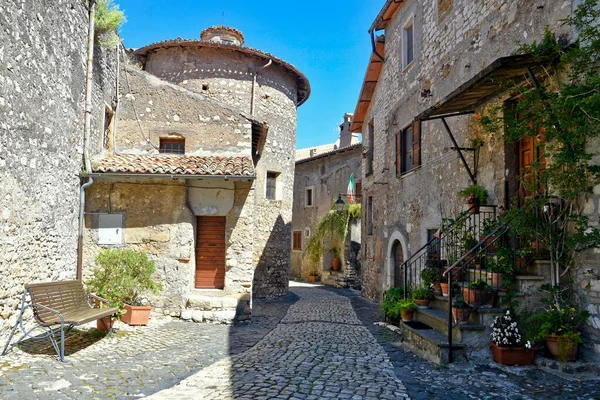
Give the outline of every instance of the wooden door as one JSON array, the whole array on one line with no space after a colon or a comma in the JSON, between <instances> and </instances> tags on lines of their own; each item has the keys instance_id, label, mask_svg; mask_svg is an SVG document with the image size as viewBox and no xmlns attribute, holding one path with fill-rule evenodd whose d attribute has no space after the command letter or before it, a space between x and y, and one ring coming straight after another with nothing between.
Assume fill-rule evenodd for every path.
<instances>
[{"instance_id":1,"label":"wooden door","mask_svg":"<svg viewBox=\"0 0 600 400\"><path fill-rule=\"evenodd\" d=\"M196 263L195 287L203 289L224 289L225 267L225 227L226 217L200 216L197 219Z\"/></svg>"},{"instance_id":2,"label":"wooden door","mask_svg":"<svg viewBox=\"0 0 600 400\"><path fill-rule=\"evenodd\" d=\"M539 144L543 139L543 132L535 138L527 136L520 140L518 144L518 154L520 179L519 186L519 194L520 204L523 205L526 198L533 198L544 190L540 177L546 167L545 158ZM535 172L532 166L535 162L539 163L539 170Z\"/></svg>"}]
</instances>

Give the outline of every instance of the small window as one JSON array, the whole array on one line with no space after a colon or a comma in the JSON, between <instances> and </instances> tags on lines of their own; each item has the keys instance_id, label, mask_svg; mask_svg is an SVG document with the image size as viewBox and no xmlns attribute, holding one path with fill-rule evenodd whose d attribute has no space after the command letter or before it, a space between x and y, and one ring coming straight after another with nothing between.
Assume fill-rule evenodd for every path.
<instances>
[{"instance_id":1,"label":"small window","mask_svg":"<svg viewBox=\"0 0 600 400\"><path fill-rule=\"evenodd\" d=\"M356 198L357 203L361 203L362 185L362 183L360 182L356 182Z\"/></svg>"},{"instance_id":2,"label":"small window","mask_svg":"<svg viewBox=\"0 0 600 400\"><path fill-rule=\"evenodd\" d=\"M159 151L160 153L169 154L185 154L185 138L160 138L160 142Z\"/></svg>"},{"instance_id":3,"label":"small window","mask_svg":"<svg viewBox=\"0 0 600 400\"><path fill-rule=\"evenodd\" d=\"M302 231L294 231L293 234L293 250L301 250L302 248Z\"/></svg>"},{"instance_id":4,"label":"small window","mask_svg":"<svg viewBox=\"0 0 600 400\"><path fill-rule=\"evenodd\" d=\"M420 146L421 142L420 125L420 121L415 121L413 124L397 133L396 138L396 158L395 162L396 166L396 172L397 176L413 170L421 165L421 153Z\"/></svg>"},{"instance_id":5,"label":"small window","mask_svg":"<svg viewBox=\"0 0 600 400\"><path fill-rule=\"evenodd\" d=\"M372 175L373 171L373 164L374 142L374 120L370 120L368 127L368 148L366 158L366 176Z\"/></svg>"},{"instance_id":6,"label":"small window","mask_svg":"<svg viewBox=\"0 0 600 400\"><path fill-rule=\"evenodd\" d=\"M403 67L405 68L413 61L414 55L414 51L413 28L413 20L411 19L408 23L403 30L403 48L404 46L403 55Z\"/></svg>"},{"instance_id":7,"label":"small window","mask_svg":"<svg viewBox=\"0 0 600 400\"><path fill-rule=\"evenodd\" d=\"M123 214L100 214L98 217L98 245L118 245L123 244Z\"/></svg>"},{"instance_id":8,"label":"small window","mask_svg":"<svg viewBox=\"0 0 600 400\"><path fill-rule=\"evenodd\" d=\"M272 200L276 200L277 192L277 182L279 174L280 173L269 171L267 172L266 183L266 198Z\"/></svg>"},{"instance_id":9,"label":"small window","mask_svg":"<svg viewBox=\"0 0 600 400\"><path fill-rule=\"evenodd\" d=\"M367 235L371 236L373 233L373 197L369 195L367 205Z\"/></svg>"},{"instance_id":10,"label":"small window","mask_svg":"<svg viewBox=\"0 0 600 400\"><path fill-rule=\"evenodd\" d=\"M309 228L306 228L304 231L304 236L306 237L310 237L310 235L311 233Z\"/></svg>"},{"instance_id":11,"label":"small window","mask_svg":"<svg viewBox=\"0 0 600 400\"><path fill-rule=\"evenodd\" d=\"M305 199L305 203L306 207L312 207L313 205L313 189L311 188L307 188L306 191Z\"/></svg>"}]
</instances>

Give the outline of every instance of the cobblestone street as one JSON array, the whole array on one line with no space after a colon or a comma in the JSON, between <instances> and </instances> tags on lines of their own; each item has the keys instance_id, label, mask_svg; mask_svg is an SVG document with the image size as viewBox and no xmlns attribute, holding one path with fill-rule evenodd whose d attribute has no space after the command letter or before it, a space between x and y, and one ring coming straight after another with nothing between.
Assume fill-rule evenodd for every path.
<instances>
[{"instance_id":1,"label":"cobblestone street","mask_svg":"<svg viewBox=\"0 0 600 400\"><path fill-rule=\"evenodd\" d=\"M255 301L253 323L234 327L166 320L132 331L121 331L113 337L98 338L78 331L68 337L67 364L58 363L47 342L29 343L0 359L0 398L13 399L103 399L107 398L128 399L149 396L154 399L391 399L403 398L430 399L599 399L599 380L566 379L533 368L501 368L492 363L488 365L454 364L448 367L437 367L403 350L399 345L399 337L373 323L381 320L378 307L349 290L331 289L292 282L291 294L282 299Z\"/></svg>"}]
</instances>

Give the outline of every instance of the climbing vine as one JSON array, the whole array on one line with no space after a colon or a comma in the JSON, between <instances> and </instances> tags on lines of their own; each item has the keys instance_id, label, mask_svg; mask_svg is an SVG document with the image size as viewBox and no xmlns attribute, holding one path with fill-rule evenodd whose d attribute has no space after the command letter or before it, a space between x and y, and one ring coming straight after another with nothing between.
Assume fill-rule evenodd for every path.
<instances>
[{"instance_id":1,"label":"climbing vine","mask_svg":"<svg viewBox=\"0 0 600 400\"><path fill-rule=\"evenodd\" d=\"M558 284L560 276L564 275L573 264L575 253L600 246L600 230L590 227L588 218L582 213L588 196L600 182L600 166L592 161L600 144L600 78L598 66L600 59L600 28L597 22L600 15L597 0L585 0L564 22L578 33L578 42L566 47L550 29L546 30L543 40L520 46L518 52L531 54L537 64L549 66L542 82L529 81L515 89L518 100L512 109L500 106L491 109L478 120L487 132L503 132L506 142L515 143L524 138L531 138L535 144L537 156L520 182L527 194L536 193L526 198L524 208L513 207L509 212L509 219L513 220L519 234L538 240L549 253L552 264L553 284Z\"/></svg>"}]
</instances>

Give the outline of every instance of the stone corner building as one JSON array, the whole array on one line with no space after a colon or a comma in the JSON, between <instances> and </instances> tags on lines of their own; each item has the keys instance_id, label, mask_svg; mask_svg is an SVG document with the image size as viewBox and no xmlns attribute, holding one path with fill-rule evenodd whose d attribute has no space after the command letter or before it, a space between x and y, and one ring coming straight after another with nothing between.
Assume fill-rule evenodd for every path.
<instances>
[{"instance_id":1,"label":"stone corner building","mask_svg":"<svg viewBox=\"0 0 600 400\"><path fill-rule=\"evenodd\" d=\"M244 46L243 34L234 28L212 27L202 32L200 40L172 40L151 44L135 51L143 70L130 66L121 70L118 127L110 132L109 147L95 160L92 178L96 181L87 191L85 252L88 266L102 247L123 246L149 253L156 262L158 275L165 285L162 293L149 301L166 314L194 320L231 321L236 314L239 321L251 318L251 296L259 298L285 295L288 291L296 121L296 108L307 100L310 90L307 79L291 65L269 54Z\"/></svg>"},{"instance_id":2,"label":"stone corner building","mask_svg":"<svg viewBox=\"0 0 600 400\"><path fill-rule=\"evenodd\" d=\"M444 217L455 218L464 210L464 202L458 199L457 192L475 181L486 187L490 195L488 204L507 206L524 192L518 176L531 164L532 139L513 144L506 144L501 136L483 133L472 114L481 112L487 107L518 101L501 83L512 82L518 84L528 78L528 66L540 81L544 78L544 68L526 56L513 56L521 42L541 41L547 26L572 43L576 34L561 22L576 5L577 1L555 2L532 2L528 0L472 2L461 0L438 0L427 2L386 0L370 29L374 39L369 64L353 119L352 132L363 132L366 156L363 163L363 295L377 301L390 286L403 286L405 261L414 261L423 247L432 240ZM600 359L600 287L583 271L599 271L600 263L597 251L582 254L579 271L572 281L581 305L593 315L583 328L586 357ZM518 291L532 297L541 283L548 282L548 270L543 261L536 261L529 271L530 280L517 278ZM584 209L592 224L598 225L598 187ZM474 138L483 140L476 167L473 152L466 151ZM475 346L488 348L488 336ZM417 317L427 314L418 310Z\"/></svg>"}]
</instances>

